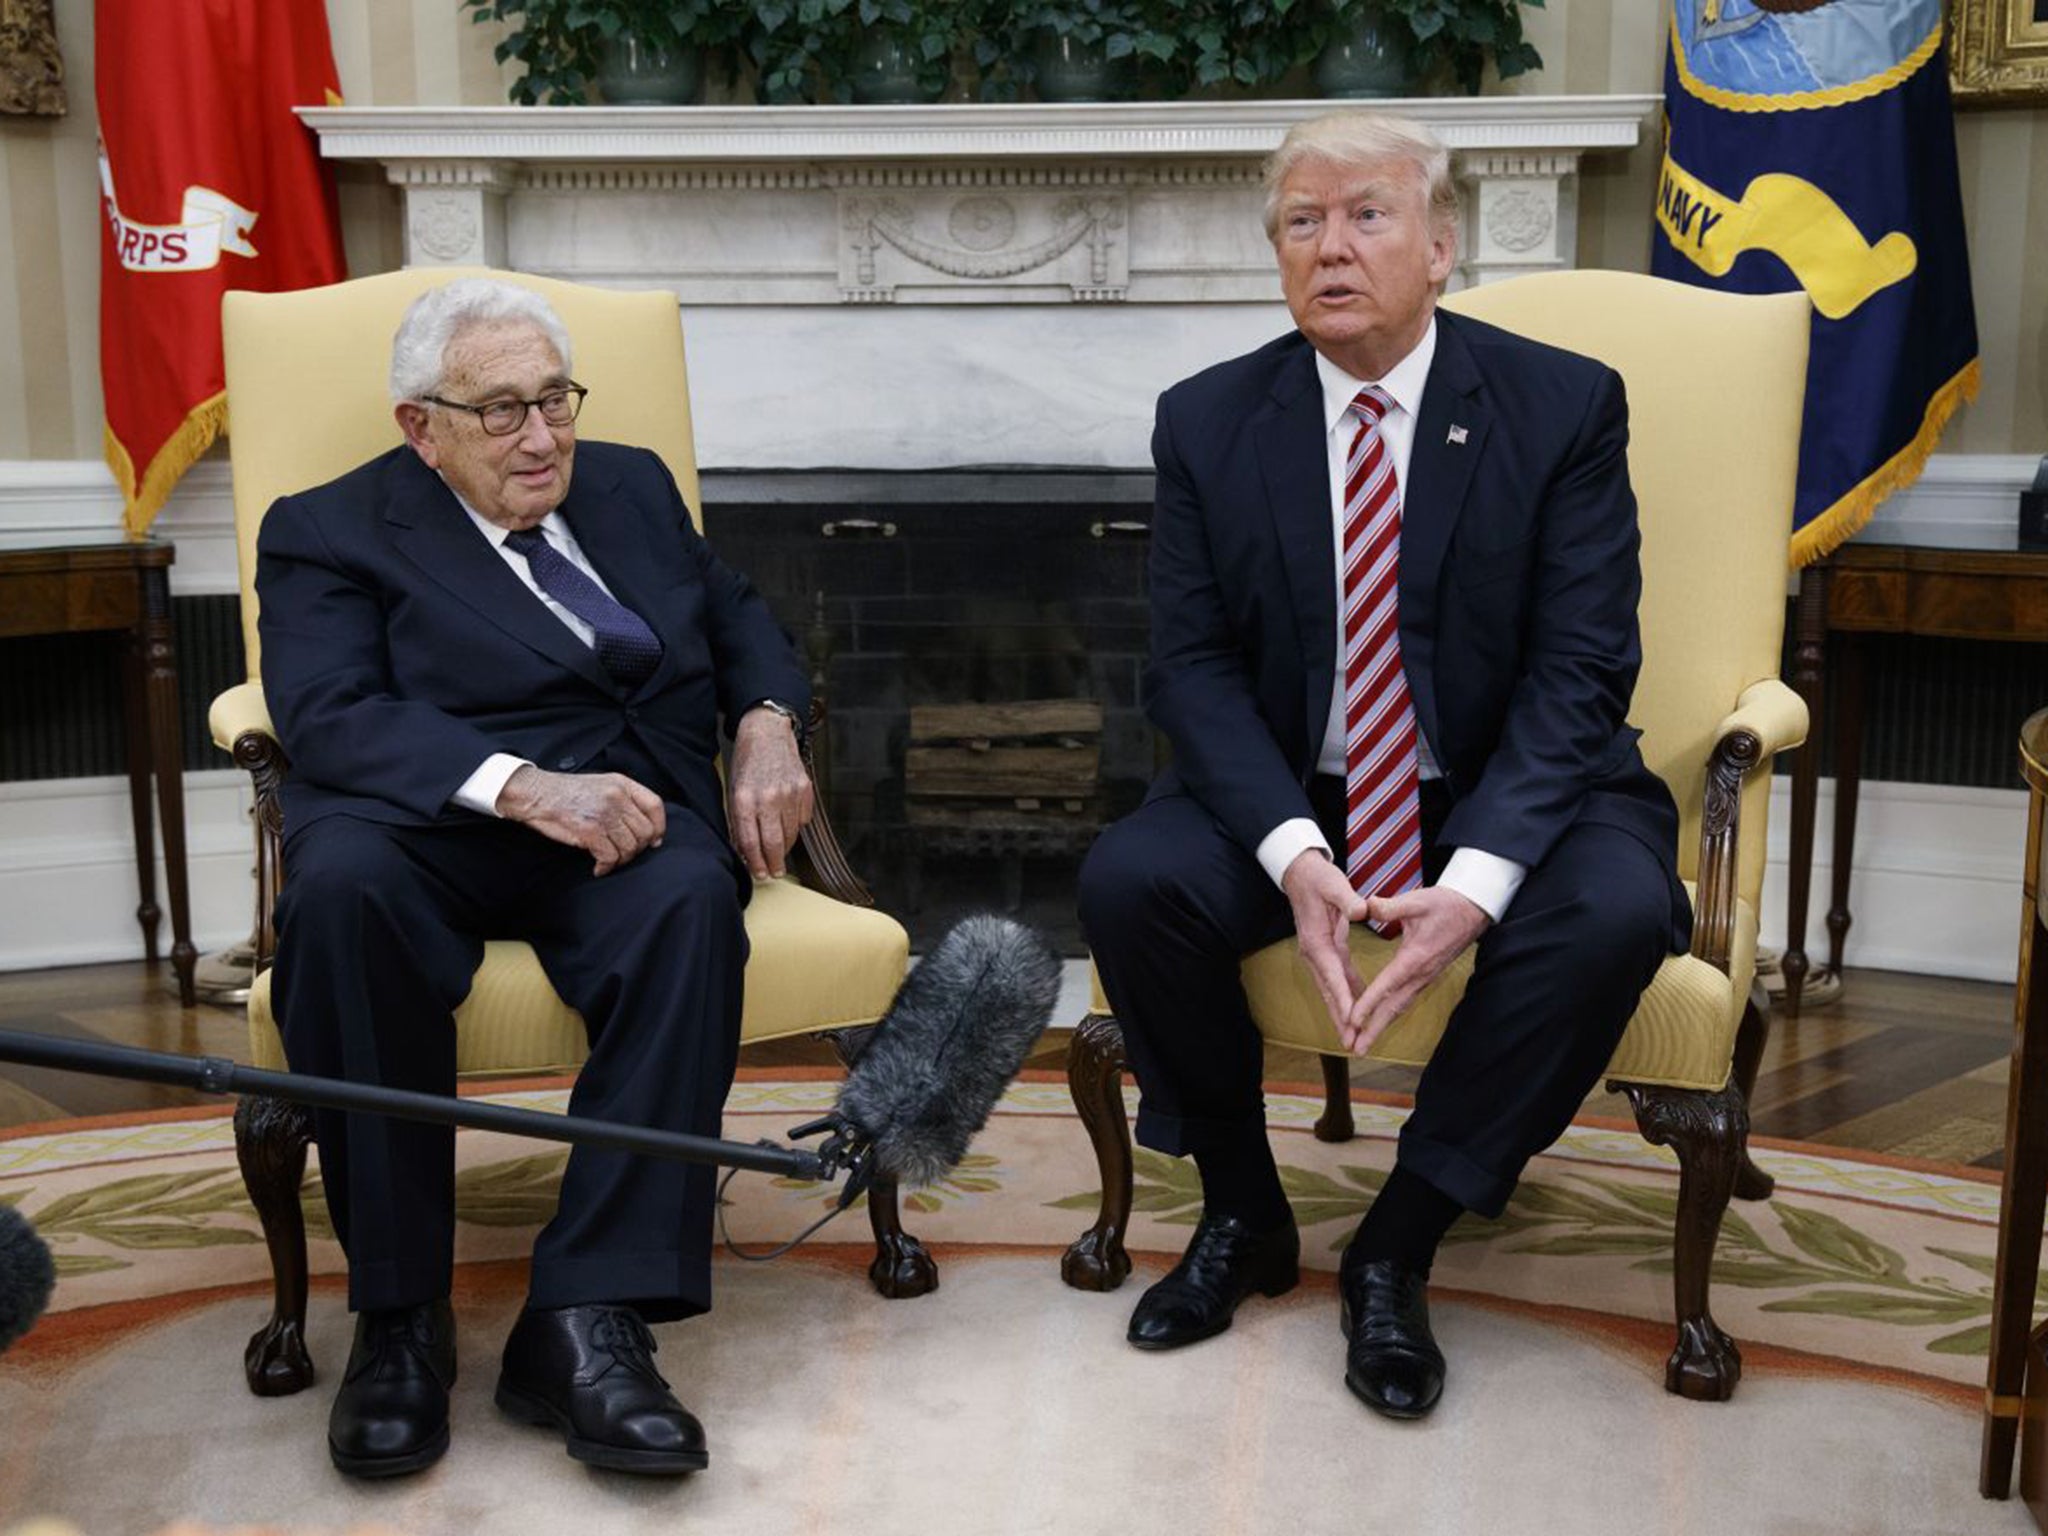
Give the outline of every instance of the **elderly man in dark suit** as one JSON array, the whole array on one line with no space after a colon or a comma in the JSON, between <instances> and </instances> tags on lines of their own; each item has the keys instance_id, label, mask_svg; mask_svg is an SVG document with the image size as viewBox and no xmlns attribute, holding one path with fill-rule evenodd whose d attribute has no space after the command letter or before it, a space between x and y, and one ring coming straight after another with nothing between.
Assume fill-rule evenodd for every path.
<instances>
[{"instance_id":1,"label":"elderly man in dark suit","mask_svg":"<svg viewBox=\"0 0 2048 1536\"><path fill-rule=\"evenodd\" d=\"M1462 1211L1499 1214L1528 1159L1560 1133L1604 1066L1664 954L1686 945L1691 913L1675 874L1676 807L1638 753L1625 718L1639 663L1637 525L1625 458L1626 412L1620 378L1601 364L1436 310L1455 257L1456 198L1445 149L1419 124L1349 112L1297 126L1268 164L1266 220L1296 332L1174 386L1158 403L1147 709L1174 752L1140 809L1104 833L1083 868L1081 917L1143 1094L1138 1140L1197 1162L1206 1207L1183 1259L1139 1300L1128 1333L1134 1346L1164 1350L1220 1333L1246 1295L1282 1293L1296 1281L1299 1241L1264 1131L1260 1044L1238 980L1239 957L1293 930L1341 1040L1359 1053L1462 951L1477 945L1473 977L1417 1090L1390 1175L1340 1264L1350 1390L1384 1415L1418 1418L1438 1402L1446 1367L1430 1330L1424 1287L1439 1240ZM1349 962L1347 931L1363 920L1399 944L1370 985Z\"/></svg>"},{"instance_id":2,"label":"elderly man in dark suit","mask_svg":"<svg viewBox=\"0 0 2048 1536\"><path fill-rule=\"evenodd\" d=\"M455 1067L453 1020L489 936L530 940L555 988L584 1017L592 1048L570 1101L575 1114L714 1135L736 1061L750 879L777 875L812 805L797 732L809 699L803 672L760 597L701 540L666 468L651 452L576 439L570 338L545 300L517 285L466 279L428 292L407 313L393 345L392 392L405 443L329 485L279 500L262 521L258 557L263 679L292 772L284 793L288 879L279 902L274 996L294 1069L451 1094ZM508 1414L562 1431L572 1456L613 1469L668 1474L706 1465L704 1431L655 1370L647 1325L708 1307L711 1172L580 1148L569 1156L557 1213L535 1243L529 1300L505 1347L496 1400ZM356 1341L330 1417L330 1455L344 1472L381 1477L424 1468L445 1451L455 1358L449 1302L453 1225L452 1133L401 1121L322 1112L317 1123L322 1180L349 1262ZM734 738L728 795L718 781L721 721Z\"/></svg>"}]
</instances>

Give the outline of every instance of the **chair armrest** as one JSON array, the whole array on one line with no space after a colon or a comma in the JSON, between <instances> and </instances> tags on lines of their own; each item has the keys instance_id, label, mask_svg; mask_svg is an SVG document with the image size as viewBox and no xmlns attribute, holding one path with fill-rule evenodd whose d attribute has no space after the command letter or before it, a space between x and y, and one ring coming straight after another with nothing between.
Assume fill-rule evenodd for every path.
<instances>
[{"instance_id":1,"label":"chair armrest","mask_svg":"<svg viewBox=\"0 0 2048 1536\"><path fill-rule=\"evenodd\" d=\"M1809 713L1805 700L1779 678L1767 678L1750 685L1739 697L1736 709L1721 722L1716 731L1716 741L1724 740L1736 731L1746 731L1758 739L1763 755L1767 757L1804 744L1809 730Z\"/></svg>"},{"instance_id":2,"label":"chair armrest","mask_svg":"<svg viewBox=\"0 0 2048 1536\"><path fill-rule=\"evenodd\" d=\"M234 754L236 741L245 734L253 732L276 739L260 682L246 682L228 689L216 697L209 709L208 722L213 742L224 751Z\"/></svg>"},{"instance_id":3,"label":"chair armrest","mask_svg":"<svg viewBox=\"0 0 2048 1536\"><path fill-rule=\"evenodd\" d=\"M853 871L831 825L826 804L829 779L829 754L826 707L821 696L814 698L802 747L804 765L812 777L814 792L813 815L799 834L799 848L809 868L807 883L838 900L855 906L874 907L874 896Z\"/></svg>"},{"instance_id":4,"label":"chair armrest","mask_svg":"<svg viewBox=\"0 0 2048 1536\"><path fill-rule=\"evenodd\" d=\"M256 851L256 924L253 937L255 971L267 970L275 950L273 904L283 878L282 840L283 814L280 789L290 763L276 737L260 682L246 682L220 693L209 708L208 721L212 739L251 775L255 799Z\"/></svg>"},{"instance_id":5,"label":"chair armrest","mask_svg":"<svg viewBox=\"0 0 2048 1536\"><path fill-rule=\"evenodd\" d=\"M1809 720L1806 702L1779 679L1768 677L1750 685L1739 697L1736 708L1719 725L1706 774L1692 954L1728 971L1734 933L1741 801L1745 780L1760 767L1767 773L1773 755L1805 742Z\"/></svg>"}]
</instances>

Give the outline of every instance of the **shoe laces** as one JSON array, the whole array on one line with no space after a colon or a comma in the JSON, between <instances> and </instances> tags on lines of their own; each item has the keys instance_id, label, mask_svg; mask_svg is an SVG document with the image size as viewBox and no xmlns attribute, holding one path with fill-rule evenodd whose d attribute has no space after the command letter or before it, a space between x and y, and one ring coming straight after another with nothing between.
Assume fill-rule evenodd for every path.
<instances>
[{"instance_id":1,"label":"shoe laces","mask_svg":"<svg viewBox=\"0 0 2048 1536\"><path fill-rule=\"evenodd\" d=\"M1222 1275L1244 1250L1253 1246L1259 1239L1241 1223L1204 1217L1199 1224L1179 1267L1186 1278L1200 1284L1211 1283Z\"/></svg>"},{"instance_id":2,"label":"shoe laces","mask_svg":"<svg viewBox=\"0 0 2048 1536\"><path fill-rule=\"evenodd\" d=\"M435 1321L431 1312L423 1308L366 1311L365 1348L360 1367L351 1377L366 1369L382 1370L392 1364L388 1356L394 1350L404 1350L412 1354L421 1368L433 1371L436 1336Z\"/></svg>"},{"instance_id":3,"label":"shoe laces","mask_svg":"<svg viewBox=\"0 0 2048 1536\"><path fill-rule=\"evenodd\" d=\"M592 1344L607 1352L620 1367L648 1378L666 1388L667 1384L654 1364L652 1357L658 1350L658 1345L644 1320L631 1308L609 1307L599 1312L592 1326Z\"/></svg>"}]
</instances>

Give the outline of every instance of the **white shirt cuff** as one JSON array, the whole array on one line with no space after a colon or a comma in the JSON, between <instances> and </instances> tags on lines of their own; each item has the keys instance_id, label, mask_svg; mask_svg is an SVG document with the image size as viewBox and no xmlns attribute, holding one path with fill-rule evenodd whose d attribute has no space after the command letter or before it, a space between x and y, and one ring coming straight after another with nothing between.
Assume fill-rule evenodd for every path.
<instances>
[{"instance_id":1,"label":"white shirt cuff","mask_svg":"<svg viewBox=\"0 0 2048 1536\"><path fill-rule=\"evenodd\" d=\"M520 768L530 764L526 760L510 754L494 753L488 757L451 796L452 804L482 815L498 817L497 800L509 778Z\"/></svg>"},{"instance_id":2,"label":"white shirt cuff","mask_svg":"<svg viewBox=\"0 0 2048 1536\"><path fill-rule=\"evenodd\" d=\"M1494 922L1500 921L1526 876L1527 866L1477 848L1460 847L1454 850L1437 885L1457 892L1481 907Z\"/></svg>"},{"instance_id":3,"label":"white shirt cuff","mask_svg":"<svg viewBox=\"0 0 2048 1536\"><path fill-rule=\"evenodd\" d=\"M1276 886L1281 886L1286 870L1303 851L1314 848L1330 856L1330 847L1312 818L1294 818L1280 824L1263 838L1255 851L1256 859Z\"/></svg>"}]
</instances>

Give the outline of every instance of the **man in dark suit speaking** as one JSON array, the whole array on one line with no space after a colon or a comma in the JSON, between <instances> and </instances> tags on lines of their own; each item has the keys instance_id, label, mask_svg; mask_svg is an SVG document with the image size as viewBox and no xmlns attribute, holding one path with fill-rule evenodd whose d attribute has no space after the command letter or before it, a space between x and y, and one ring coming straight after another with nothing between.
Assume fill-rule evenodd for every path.
<instances>
[{"instance_id":1,"label":"man in dark suit speaking","mask_svg":"<svg viewBox=\"0 0 2048 1536\"><path fill-rule=\"evenodd\" d=\"M1350 112L1295 127L1267 166L1266 223L1297 332L1177 384L1158 403L1147 710L1174 753L1139 810L1103 833L1083 867L1080 916L1142 1091L1138 1140L1197 1162L1205 1209L1182 1261L1139 1300L1128 1335L1140 1348L1175 1348L1223 1331L1242 1298L1294 1285L1300 1244L1264 1131L1259 1040L1237 974L1241 956L1293 931L1343 1044L1361 1053L1456 956L1477 945L1472 979L1419 1085L1392 1172L1341 1261L1349 1388L1382 1414L1417 1418L1439 1400L1445 1363L1430 1331L1424 1287L1439 1240L1462 1211L1499 1214L1528 1159L1559 1135L1604 1066L1663 956L1688 942L1691 913L1675 874L1676 809L1624 723L1639 663L1637 525L1625 458L1626 411L1620 379L1603 365L1436 310L1455 257L1457 200L1444 147L1420 125ZM1399 945L1368 985L1348 958L1348 926L1364 920Z\"/></svg>"},{"instance_id":2,"label":"man in dark suit speaking","mask_svg":"<svg viewBox=\"0 0 2048 1536\"><path fill-rule=\"evenodd\" d=\"M427 292L409 310L393 343L392 396L405 443L331 484L276 502L260 527L257 580L264 688L292 768L284 793L287 880L279 901L274 999L293 1068L421 1091L454 1092L454 1010L467 993L487 935L530 940L553 985L586 1021L592 1050L573 1091L571 1112L633 1124L716 1135L737 1052L749 880L778 874L812 803L796 730L809 701L804 674L760 597L699 538L669 472L652 452L576 439L570 338L545 300L520 286L470 278ZM561 1430L574 1457L614 1469L668 1474L706 1465L703 1431L656 1372L647 1325L708 1307L712 1171L580 1148L569 1156L556 1215L536 1240L528 1302L505 1347L496 1401L514 1416ZM344 1472L382 1477L426 1467L445 1451L455 1356L449 1297L453 1228L452 1132L390 1119L323 1112L316 1121L322 1178L349 1264L356 1341L330 1417L330 1455ZM718 776L721 719L733 734L728 819Z\"/></svg>"}]
</instances>

